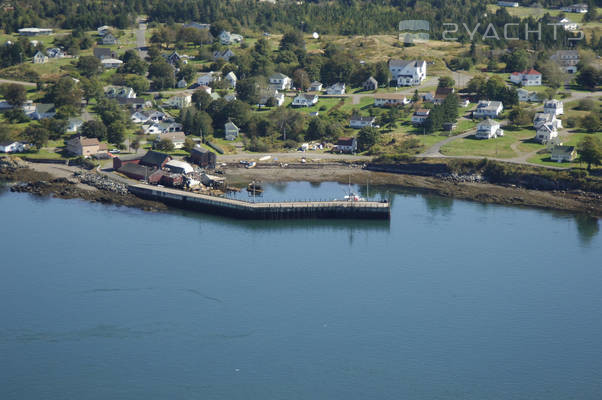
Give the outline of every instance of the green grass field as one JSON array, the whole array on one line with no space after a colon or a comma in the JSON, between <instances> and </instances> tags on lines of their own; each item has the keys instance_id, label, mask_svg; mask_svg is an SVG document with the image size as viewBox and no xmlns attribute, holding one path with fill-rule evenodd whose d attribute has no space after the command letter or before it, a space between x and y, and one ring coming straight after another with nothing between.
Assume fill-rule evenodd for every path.
<instances>
[{"instance_id":1,"label":"green grass field","mask_svg":"<svg viewBox=\"0 0 602 400\"><path fill-rule=\"evenodd\" d=\"M506 131L503 137L499 138L484 140L477 139L472 135L466 138L458 139L442 147L441 151L443 155L458 156L477 156L501 158L511 158L519 155L510 147L514 143L532 137L533 133L529 130L521 130L517 131Z\"/></svg>"}]
</instances>

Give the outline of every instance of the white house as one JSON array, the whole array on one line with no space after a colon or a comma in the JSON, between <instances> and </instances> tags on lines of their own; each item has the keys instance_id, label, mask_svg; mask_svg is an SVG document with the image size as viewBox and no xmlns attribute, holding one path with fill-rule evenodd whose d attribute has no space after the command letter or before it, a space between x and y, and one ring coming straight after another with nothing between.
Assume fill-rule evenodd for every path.
<instances>
[{"instance_id":1,"label":"white house","mask_svg":"<svg viewBox=\"0 0 602 400\"><path fill-rule=\"evenodd\" d=\"M370 127L374 126L375 118L371 116L357 116L357 115L351 117L349 125L351 128L358 129L365 127Z\"/></svg>"},{"instance_id":2,"label":"white house","mask_svg":"<svg viewBox=\"0 0 602 400\"><path fill-rule=\"evenodd\" d=\"M326 88L325 93L328 95L341 95L345 94L346 87L345 83L336 83Z\"/></svg>"},{"instance_id":3,"label":"white house","mask_svg":"<svg viewBox=\"0 0 602 400\"><path fill-rule=\"evenodd\" d=\"M269 84L271 88L278 90L288 90L292 87L292 82L291 78L281 73L273 73L269 78Z\"/></svg>"},{"instance_id":4,"label":"white house","mask_svg":"<svg viewBox=\"0 0 602 400\"><path fill-rule=\"evenodd\" d=\"M109 32L104 35L102 39L102 44L105 45L114 45L118 44L118 42L116 38L113 34Z\"/></svg>"},{"instance_id":5,"label":"white house","mask_svg":"<svg viewBox=\"0 0 602 400\"><path fill-rule=\"evenodd\" d=\"M184 94L180 95L176 95L167 100L166 104L170 106L175 108L182 109L190 106L192 97L190 94Z\"/></svg>"},{"instance_id":6,"label":"white house","mask_svg":"<svg viewBox=\"0 0 602 400\"><path fill-rule=\"evenodd\" d=\"M355 153L357 150L357 142L356 138L352 137L342 137L340 138L339 138L335 146L335 151L339 152L348 153Z\"/></svg>"},{"instance_id":7,"label":"white house","mask_svg":"<svg viewBox=\"0 0 602 400\"><path fill-rule=\"evenodd\" d=\"M500 127L500 123L489 118L487 118L479 123L477 126L477 131L475 137L479 139L488 139L503 136L503 131Z\"/></svg>"},{"instance_id":8,"label":"white house","mask_svg":"<svg viewBox=\"0 0 602 400\"><path fill-rule=\"evenodd\" d=\"M548 100L544 102L544 112L547 113L552 113L555 115L559 115L563 114L563 103L562 101L553 99L554 100Z\"/></svg>"},{"instance_id":9,"label":"white house","mask_svg":"<svg viewBox=\"0 0 602 400\"><path fill-rule=\"evenodd\" d=\"M561 26L562 26L565 31L573 31L578 29L578 24L574 22L571 21L565 17L558 17L555 23Z\"/></svg>"},{"instance_id":10,"label":"white house","mask_svg":"<svg viewBox=\"0 0 602 400\"><path fill-rule=\"evenodd\" d=\"M577 153L575 147L571 146L555 145L552 149L550 157L552 161L561 162L570 162L576 159Z\"/></svg>"},{"instance_id":11,"label":"white house","mask_svg":"<svg viewBox=\"0 0 602 400\"><path fill-rule=\"evenodd\" d=\"M174 122L154 122L149 124L143 125L143 131L147 134L164 134L168 132L177 132L182 131L182 124Z\"/></svg>"},{"instance_id":12,"label":"white house","mask_svg":"<svg viewBox=\"0 0 602 400\"><path fill-rule=\"evenodd\" d=\"M71 118L68 120L67 129L66 127L67 132L77 132L84 122L82 119L73 117L75 118Z\"/></svg>"},{"instance_id":13,"label":"white house","mask_svg":"<svg viewBox=\"0 0 602 400\"><path fill-rule=\"evenodd\" d=\"M503 7L511 7L515 8L519 7L519 3L518 2L506 1L498 1L497 4L498 6Z\"/></svg>"},{"instance_id":14,"label":"white house","mask_svg":"<svg viewBox=\"0 0 602 400\"><path fill-rule=\"evenodd\" d=\"M228 49L220 51L214 51L213 54L213 59L216 60L220 59L224 60L228 62L231 58L235 56L235 54L232 50Z\"/></svg>"},{"instance_id":15,"label":"white house","mask_svg":"<svg viewBox=\"0 0 602 400\"><path fill-rule=\"evenodd\" d=\"M99 36L103 36L110 32L111 28L110 26L105 25L97 28L97 33Z\"/></svg>"},{"instance_id":16,"label":"white house","mask_svg":"<svg viewBox=\"0 0 602 400\"><path fill-rule=\"evenodd\" d=\"M109 86L105 92L105 95L110 98L136 98L136 93L133 88L124 86L111 86L110 88Z\"/></svg>"},{"instance_id":17,"label":"white house","mask_svg":"<svg viewBox=\"0 0 602 400\"><path fill-rule=\"evenodd\" d=\"M25 144L17 141L7 141L3 142L0 142L0 152L5 153L9 153L22 152L26 150L26 148Z\"/></svg>"},{"instance_id":18,"label":"white house","mask_svg":"<svg viewBox=\"0 0 602 400\"><path fill-rule=\"evenodd\" d=\"M410 103L410 100L407 99L405 95L396 93L384 93L380 94L376 94L374 97L374 106L379 107L388 106L405 105Z\"/></svg>"},{"instance_id":19,"label":"white house","mask_svg":"<svg viewBox=\"0 0 602 400\"><path fill-rule=\"evenodd\" d=\"M473 118L496 118L503 110L503 106L502 102L498 101L480 100L477 106L473 113Z\"/></svg>"},{"instance_id":20,"label":"white house","mask_svg":"<svg viewBox=\"0 0 602 400\"><path fill-rule=\"evenodd\" d=\"M56 113L56 109L54 103L39 103L35 105L35 110L30 117L35 120L40 120L54 117Z\"/></svg>"},{"instance_id":21,"label":"white house","mask_svg":"<svg viewBox=\"0 0 602 400\"><path fill-rule=\"evenodd\" d=\"M557 119L555 114L551 113L540 112L535 114L533 120L533 124L535 129L539 128L541 125L548 124L552 126L556 129L562 128L562 124L561 120Z\"/></svg>"},{"instance_id":22,"label":"white house","mask_svg":"<svg viewBox=\"0 0 602 400\"><path fill-rule=\"evenodd\" d=\"M565 12L576 13L587 13L588 11L588 4L584 4L580 3L582 4L575 4L568 6L562 8L561 10Z\"/></svg>"},{"instance_id":23,"label":"white house","mask_svg":"<svg viewBox=\"0 0 602 400\"><path fill-rule=\"evenodd\" d=\"M171 132L165 132L159 133L155 139L154 143L158 143L162 140L166 139L170 140L173 144L175 149L180 149L184 147L185 141L185 134L180 131L175 131Z\"/></svg>"},{"instance_id":24,"label":"white house","mask_svg":"<svg viewBox=\"0 0 602 400\"><path fill-rule=\"evenodd\" d=\"M299 94L293 99L292 106L297 107L310 107L314 105L318 102L318 97L317 95L309 94Z\"/></svg>"},{"instance_id":25,"label":"white house","mask_svg":"<svg viewBox=\"0 0 602 400\"><path fill-rule=\"evenodd\" d=\"M223 45L229 45L242 42L243 38L241 35L237 34L233 34L227 31L222 31L218 36L218 38Z\"/></svg>"},{"instance_id":26,"label":"white house","mask_svg":"<svg viewBox=\"0 0 602 400\"><path fill-rule=\"evenodd\" d=\"M411 86L418 85L426 79L427 71L427 63L423 60L403 60L391 59L389 62L389 69L393 78L396 82L398 86Z\"/></svg>"},{"instance_id":27,"label":"white house","mask_svg":"<svg viewBox=\"0 0 602 400\"><path fill-rule=\"evenodd\" d=\"M46 55L47 53L48 58L63 58L65 55L65 53L59 48L54 47L56 48L51 48L46 50Z\"/></svg>"},{"instance_id":28,"label":"white house","mask_svg":"<svg viewBox=\"0 0 602 400\"><path fill-rule=\"evenodd\" d=\"M309 88L308 91L310 91L314 92L314 91L318 92L322 90L323 86L323 85L321 82L315 81L311 83Z\"/></svg>"},{"instance_id":29,"label":"white house","mask_svg":"<svg viewBox=\"0 0 602 400\"><path fill-rule=\"evenodd\" d=\"M519 101L524 102L538 102L540 101L539 94L536 92L529 92L528 90L521 88L520 87L517 91Z\"/></svg>"},{"instance_id":30,"label":"white house","mask_svg":"<svg viewBox=\"0 0 602 400\"><path fill-rule=\"evenodd\" d=\"M551 124L543 124L537 128L536 133L535 140L540 143L544 144L549 142L558 136L558 132L556 128Z\"/></svg>"},{"instance_id":31,"label":"white house","mask_svg":"<svg viewBox=\"0 0 602 400\"><path fill-rule=\"evenodd\" d=\"M200 85L209 86L211 82L215 81L219 81L221 78L217 72L213 71L210 72L201 74L197 79L197 83Z\"/></svg>"},{"instance_id":32,"label":"white house","mask_svg":"<svg viewBox=\"0 0 602 400\"><path fill-rule=\"evenodd\" d=\"M576 73L578 69L577 66L580 60L579 54L577 50L558 50L555 54L551 56L551 60L557 63L562 70L567 73L572 74Z\"/></svg>"},{"instance_id":33,"label":"white house","mask_svg":"<svg viewBox=\"0 0 602 400\"><path fill-rule=\"evenodd\" d=\"M42 64L47 62L48 61L48 57L40 51L37 51L35 55L33 57L32 62L35 64Z\"/></svg>"},{"instance_id":34,"label":"white house","mask_svg":"<svg viewBox=\"0 0 602 400\"><path fill-rule=\"evenodd\" d=\"M107 59L102 59L101 61L101 65L106 69L112 69L119 68L123 63L124 62L118 59L109 58Z\"/></svg>"},{"instance_id":35,"label":"white house","mask_svg":"<svg viewBox=\"0 0 602 400\"><path fill-rule=\"evenodd\" d=\"M415 125L422 125L428 117L430 113L430 109L417 109L413 114L411 118L411 123Z\"/></svg>"},{"instance_id":36,"label":"white house","mask_svg":"<svg viewBox=\"0 0 602 400\"><path fill-rule=\"evenodd\" d=\"M534 69L533 68L520 72L513 72L510 76L510 82L517 84L521 84L524 86L541 86L542 82L542 74Z\"/></svg>"},{"instance_id":37,"label":"white house","mask_svg":"<svg viewBox=\"0 0 602 400\"><path fill-rule=\"evenodd\" d=\"M234 72L230 71L224 78L228 83L231 88L235 88L237 83L237 78Z\"/></svg>"},{"instance_id":38,"label":"white house","mask_svg":"<svg viewBox=\"0 0 602 400\"><path fill-rule=\"evenodd\" d=\"M239 128L233 123L229 121L225 125L225 139L228 140L235 140L238 136L240 132Z\"/></svg>"},{"instance_id":39,"label":"white house","mask_svg":"<svg viewBox=\"0 0 602 400\"><path fill-rule=\"evenodd\" d=\"M284 102L285 98L284 94L274 89L268 88L270 89L265 89L260 91L260 97L258 105L260 107L266 106L270 98L273 98L276 106L281 106Z\"/></svg>"}]
</instances>

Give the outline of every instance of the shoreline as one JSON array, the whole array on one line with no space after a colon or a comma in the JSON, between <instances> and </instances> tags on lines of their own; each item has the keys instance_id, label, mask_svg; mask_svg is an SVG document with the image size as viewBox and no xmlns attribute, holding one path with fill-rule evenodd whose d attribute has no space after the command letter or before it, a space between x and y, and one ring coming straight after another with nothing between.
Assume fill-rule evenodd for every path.
<instances>
[{"instance_id":1,"label":"shoreline","mask_svg":"<svg viewBox=\"0 0 602 400\"><path fill-rule=\"evenodd\" d=\"M456 182L440 178L396 173L368 171L356 165L329 165L317 168L267 167L249 169L238 167L225 167L225 176L230 184L244 186L252 179L267 182L283 182L302 181L319 183L330 181L345 184L349 182L360 185L381 186L392 186L455 199L474 201L482 203L515 206L588 214L593 217L602 218L602 195L579 191L553 191L537 190L479 182ZM41 196L49 196L66 199L77 198L88 201L138 208L147 211L164 211L170 209L165 203L143 199L133 194L108 190L101 186L84 183L74 174L97 174L77 167L67 167L63 165L35 164L13 159L4 159L0 165L0 180L12 182L11 191L18 192L26 192Z\"/></svg>"},{"instance_id":2,"label":"shoreline","mask_svg":"<svg viewBox=\"0 0 602 400\"><path fill-rule=\"evenodd\" d=\"M345 184L349 182L360 185L364 185L368 182L370 186L393 186L456 199L511 206L523 206L542 209L582 213L598 218L602 218L602 196L597 194L584 192L552 191L537 190L479 182L455 182L433 177L383 172L376 172L363 169L342 166L315 169L271 168L256 168L252 169L238 168L230 168L226 170L226 176L229 182L239 183L255 180L274 183L279 182L304 181L317 183L331 181Z\"/></svg>"}]
</instances>

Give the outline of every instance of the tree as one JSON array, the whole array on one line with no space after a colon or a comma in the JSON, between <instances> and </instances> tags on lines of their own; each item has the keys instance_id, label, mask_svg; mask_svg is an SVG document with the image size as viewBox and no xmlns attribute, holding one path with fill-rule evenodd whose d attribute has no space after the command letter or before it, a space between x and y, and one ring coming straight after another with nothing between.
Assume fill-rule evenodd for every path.
<instances>
[{"instance_id":1,"label":"tree","mask_svg":"<svg viewBox=\"0 0 602 400\"><path fill-rule=\"evenodd\" d=\"M169 88L173 88L175 85L175 71L173 67L169 64L162 58L156 58L151 64L149 68L149 77L153 82L154 87L160 90Z\"/></svg>"},{"instance_id":2,"label":"tree","mask_svg":"<svg viewBox=\"0 0 602 400\"><path fill-rule=\"evenodd\" d=\"M107 130L107 140L111 143L118 145L122 144L124 140L126 127L124 123L120 120L116 120L110 124Z\"/></svg>"},{"instance_id":3,"label":"tree","mask_svg":"<svg viewBox=\"0 0 602 400\"><path fill-rule=\"evenodd\" d=\"M126 117L123 109L115 99L101 98L98 102L95 108L97 112L105 126L110 126L113 122L118 121L126 122Z\"/></svg>"},{"instance_id":4,"label":"tree","mask_svg":"<svg viewBox=\"0 0 602 400\"><path fill-rule=\"evenodd\" d=\"M184 142L183 149L188 152L191 152L194 147L195 147L195 143L193 139L189 137L186 137Z\"/></svg>"},{"instance_id":5,"label":"tree","mask_svg":"<svg viewBox=\"0 0 602 400\"><path fill-rule=\"evenodd\" d=\"M581 162L587 163L587 169L590 170L592 165L600 165L602 161L602 144L598 138L594 136L585 136L579 143L577 149L579 154L579 158Z\"/></svg>"},{"instance_id":6,"label":"tree","mask_svg":"<svg viewBox=\"0 0 602 400\"><path fill-rule=\"evenodd\" d=\"M99 59L93 56L81 56L78 61L77 67L81 74L87 77L91 77L97 75L100 70L101 64Z\"/></svg>"},{"instance_id":7,"label":"tree","mask_svg":"<svg viewBox=\"0 0 602 400\"><path fill-rule=\"evenodd\" d=\"M528 65L529 61L529 56L527 52L523 49L518 49L520 50L516 50L506 57L506 71L508 72L521 71L526 69Z\"/></svg>"},{"instance_id":8,"label":"tree","mask_svg":"<svg viewBox=\"0 0 602 400\"><path fill-rule=\"evenodd\" d=\"M104 93L102 84L95 78L87 78L83 77L80 81L81 87L83 90L83 97L88 101L93 98L99 99Z\"/></svg>"},{"instance_id":9,"label":"tree","mask_svg":"<svg viewBox=\"0 0 602 400\"><path fill-rule=\"evenodd\" d=\"M1 86L1 92L5 99L8 104L14 107L20 107L27 100L27 96L26 91L23 85L11 83L12 84L6 84Z\"/></svg>"},{"instance_id":10,"label":"tree","mask_svg":"<svg viewBox=\"0 0 602 400\"><path fill-rule=\"evenodd\" d=\"M293 78L294 86L298 89L302 90L306 90L310 85L310 80L308 75L306 71L302 69L296 69L293 74Z\"/></svg>"},{"instance_id":11,"label":"tree","mask_svg":"<svg viewBox=\"0 0 602 400\"><path fill-rule=\"evenodd\" d=\"M594 111L588 114L581 119L581 127L587 131L588 132L595 132L600 130L601 126L600 118L598 113Z\"/></svg>"},{"instance_id":12,"label":"tree","mask_svg":"<svg viewBox=\"0 0 602 400\"><path fill-rule=\"evenodd\" d=\"M455 82L451 77L447 76L444 76L439 78L438 87L443 88L450 88L455 86Z\"/></svg>"},{"instance_id":13,"label":"tree","mask_svg":"<svg viewBox=\"0 0 602 400\"><path fill-rule=\"evenodd\" d=\"M100 140L105 140L107 136L107 129L105 125L101 121L95 120L91 120L83 123L80 128L80 132L82 136L90 138L97 138Z\"/></svg>"},{"instance_id":14,"label":"tree","mask_svg":"<svg viewBox=\"0 0 602 400\"><path fill-rule=\"evenodd\" d=\"M74 80L71 77L65 76L60 78L57 82L48 88L47 96L47 101L54 103L56 107L60 107L69 106L76 109L80 107L81 103L81 99L83 95L83 91L79 88Z\"/></svg>"},{"instance_id":15,"label":"tree","mask_svg":"<svg viewBox=\"0 0 602 400\"><path fill-rule=\"evenodd\" d=\"M280 50L289 50L293 51L297 49L303 49L305 46L305 41L301 32L297 31L290 31L285 33L282 38L279 47Z\"/></svg>"},{"instance_id":16,"label":"tree","mask_svg":"<svg viewBox=\"0 0 602 400\"><path fill-rule=\"evenodd\" d=\"M258 86L255 78L246 78L238 81L236 89L239 99L246 102L250 104L257 104L259 101L259 95Z\"/></svg>"},{"instance_id":17,"label":"tree","mask_svg":"<svg viewBox=\"0 0 602 400\"><path fill-rule=\"evenodd\" d=\"M144 76L132 75L128 75L125 79L126 85L132 88L137 93L142 93L148 91L150 88L150 84L148 80Z\"/></svg>"},{"instance_id":18,"label":"tree","mask_svg":"<svg viewBox=\"0 0 602 400\"><path fill-rule=\"evenodd\" d=\"M139 57L136 51L130 49L125 52L121 59L124 63L120 68L120 72L125 73L134 74L143 76L146 72L148 68L148 64L143 60Z\"/></svg>"},{"instance_id":19,"label":"tree","mask_svg":"<svg viewBox=\"0 0 602 400\"><path fill-rule=\"evenodd\" d=\"M158 141L155 146L159 150L167 152L173 151L175 147L171 139L167 138L164 138Z\"/></svg>"},{"instance_id":20,"label":"tree","mask_svg":"<svg viewBox=\"0 0 602 400\"><path fill-rule=\"evenodd\" d=\"M516 106L512 108L509 114L509 119L512 125L517 126L523 126L531 124L533 119L533 112L526 109L522 107Z\"/></svg>"},{"instance_id":21,"label":"tree","mask_svg":"<svg viewBox=\"0 0 602 400\"><path fill-rule=\"evenodd\" d=\"M139 149L141 145L141 141L139 137L137 137L130 143L129 147L134 150L135 154L136 153L138 149Z\"/></svg>"},{"instance_id":22,"label":"tree","mask_svg":"<svg viewBox=\"0 0 602 400\"><path fill-rule=\"evenodd\" d=\"M366 151L373 147L378 141L378 137L379 135L377 129L372 127L365 127L360 130L358 134L357 139L358 150L362 151Z\"/></svg>"},{"instance_id":23,"label":"tree","mask_svg":"<svg viewBox=\"0 0 602 400\"><path fill-rule=\"evenodd\" d=\"M602 74L595 67L591 66L584 66L581 70L577 76L577 83L583 87L590 90L594 90L596 87L602 83Z\"/></svg>"},{"instance_id":24,"label":"tree","mask_svg":"<svg viewBox=\"0 0 602 400\"><path fill-rule=\"evenodd\" d=\"M35 148L39 150L47 144L49 137L49 133L47 129L37 124L33 124L35 125L30 125L24 130L22 134L25 139L32 144Z\"/></svg>"},{"instance_id":25,"label":"tree","mask_svg":"<svg viewBox=\"0 0 602 400\"><path fill-rule=\"evenodd\" d=\"M192 94L192 98L191 100L195 107L201 110L206 110L209 105L213 100L211 96L204 90L197 90ZM238 82L237 85L238 87Z\"/></svg>"}]
</instances>

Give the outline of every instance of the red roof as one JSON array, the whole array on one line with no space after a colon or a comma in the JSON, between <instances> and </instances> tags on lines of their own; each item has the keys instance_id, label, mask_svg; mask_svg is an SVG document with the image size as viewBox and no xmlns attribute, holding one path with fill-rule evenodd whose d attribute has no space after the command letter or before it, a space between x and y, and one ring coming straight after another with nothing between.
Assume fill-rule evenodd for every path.
<instances>
[{"instance_id":1,"label":"red roof","mask_svg":"<svg viewBox=\"0 0 602 400\"><path fill-rule=\"evenodd\" d=\"M523 71L522 74L525 75L541 75L541 73L536 70L532 68L531 69Z\"/></svg>"}]
</instances>

